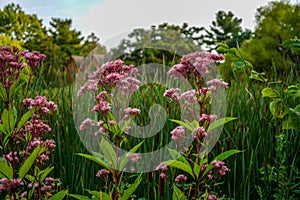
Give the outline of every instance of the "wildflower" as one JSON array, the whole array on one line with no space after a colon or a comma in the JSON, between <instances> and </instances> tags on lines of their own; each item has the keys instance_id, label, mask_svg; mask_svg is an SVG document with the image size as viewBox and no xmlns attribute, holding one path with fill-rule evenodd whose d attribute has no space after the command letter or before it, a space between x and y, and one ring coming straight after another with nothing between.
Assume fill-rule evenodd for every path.
<instances>
[{"instance_id":1,"label":"wildflower","mask_svg":"<svg viewBox=\"0 0 300 200\"><path fill-rule=\"evenodd\" d=\"M94 111L99 111L106 112L111 110L110 104L106 101L103 101L101 102L95 106L93 108Z\"/></svg>"},{"instance_id":2,"label":"wildflower","mask_svg":"<svg viewBox=\"0 0 300 200\"><path fill-rule=\"evenodd\" d=\"M140 157L141 156L137 153L131 153L127 154L127 156L130 160L132 163L133 163L137 162Z\"/></svg>"},{"instance_id":3,"label":"wildflower","mask_svg":"<svg viewBox=\"0 0 300 200\"><path fill-rule=\"evenodd\" d=\"M207 200L218 200L218 199L215 195L209 194L208 193Z\"/></svg>"},{"instance_id":4,"label":"wildflower","mask_svg":"<svg viewBox=\"0 0 300 200\"><path fill-rule=\"evenodd\" d=\"M190 90L182 94L181 93L181 97L186 101L184 102L189 105L192 103L193 103L197 102L196 97L195 99L196 94L195 90Z\"/></svg>"},{"instance_id":5,"label":"wildflower","mask_svg":"<svg viewBox=\"0 0 300 200\"><path fill-rule=\"evenodd\" d=\"M163 163L159 164L156 168L156 170L167 171L167 165Z\"/></svg>"},{"instance_id":6,"label":"wildflower","mask_svg":"<svg viewBox=\"0 0 300 200\"><path fill-rule=\"evenodd\" d=\"M228 83L225 82L221 79L214 79L207 82L208 85L222 86L224 88L228 88Z\"/></svg>"},{"instance_id":7,"label":"wildflower","mask_svg":"<svg viewBox=\"0 0 300 200\"><path fill-rule=\"evenodd\" d=\"M183 175L178 175L175 179L176 182L181 183L187 180L187 177Z\"/></svg>"},{"instance_id":8,"label":"wildflower","mask_svg":"<svg viewBox=\"0 0 300 200\"><path fill-rule=\"evenodd\" d=\"M225 163L222 161L213 161L212 164L214 167L214 168L218 168L222 167Z\"/></svg>"},{"instance_id":9,"label":"wildflower","mask_svg":"<svg viewBox=\"0 0 300 200\"><path fill-rule=\"evenodd\" d=\"M124 110L125 114L131 115L135 115L140 114L140 109L134 108L129 108L131 107L127 108Z\"/></svg>"},{"instance_id":10,"label":"wildflower","mask_svg":"<svg viewBox=\"0 0 300 200\"><path fill-rule=\"evenodd\" d=\"M194 131L193 133L192 131L192 137L201 141L202 140L207 136L207 134L204 128L202 127L198 127L200 128L196 128Z\"/></svg>"},{"instance_id":11,"label":"wildflower","mask_svg":"<svg viewBox=\"0 0 300 200\"><path fill-rule=\"evenodd\" d=\"M200 118L200 122L209 121L207 122L212 122L216 120L217 119L217 115L212 115L202 114Z\"/></svg>"},{"instance_id":12,"label":"wildflower","mask_svg":"<svg viewBox=\"0 0 300 200\"><path fill-rule=\"evenodd\" d=\"M176 102L180 102L180 97L178 93L180 92L180 89L178 88L172 88L170 89L165 91L164 96L167 97L168 97L175 100Z\"/></svg>"},{"instance_id":13,"label":"wildflower","mask_svg":"<svg viewBox=\"0 0 300 200\"><path fill-rule=\"evenodd\" d=\"M165 179L167 177L165 173L161 172L163 173L160 173L160 177L161 179Z\"/></svg>"},{"instance_id":14,"label":"wildflower","mask_svg":"<svg viewBox=\"0 0 300 200\"><path fill-rule=\"evenodd\" d=\"M88 118L84 120L80 126L79 129L82 131L86 129L86 127L90 126L94 126L95 125L93 121L89 118Z\"/></svg>"},{"instance_id":15,"label":"wildflower","mask_svg":"<svg viewBox=\"0 0 300 200\"><path fill-rule=\"evenodd\" d=\"M185 130L183 126L178 126L172 131L171 132L172 136L171 139L175 140L179 139L183 137L185 133Z\"/></svg>"},{"instance_id":16,"label":"wildflower","mask_svg":"<svg viewBox=\"0 0 300 200\"><path fill-rule=\"evenodd\" d=\"M101 177L106 175L110 173L110 171L106 169L101 169L103 170L99 170L96 175L97 177Z\"/></svg>"}]
</instances>

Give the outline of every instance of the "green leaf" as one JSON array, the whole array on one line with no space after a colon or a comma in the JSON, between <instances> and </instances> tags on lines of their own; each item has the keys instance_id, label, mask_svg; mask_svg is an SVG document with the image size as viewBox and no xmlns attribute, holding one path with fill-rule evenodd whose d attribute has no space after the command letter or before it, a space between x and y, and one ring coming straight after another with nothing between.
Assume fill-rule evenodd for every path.
<instances>
[{"instance_id":1,"label":"green leaf","mask_svg":"<svg viewBox=\"0 0 300 200\"><path fill-rule=\"evenodd\" d=\"M3 134L7 134L7 132L3 124L0 124L0 132L5 133Z\"/></svg>"},{"instance_id":2,"label":"green leaf","mask_svg":"<svg viewBox=\"0 0 300 200\"><path fill-rule=\"evenodd\" d=\"M20 179L23 179L24 177L30 169L34 163L36 159L44 150L44 148L42 148L39 146L37 146L34 150L30 155L30 156L26 158L25 162L23 164L20 168L19 171L19 175Z\"/></svg>"},{"instance_id":3,"label":"green leaf","mask_svg":"<svg viewBox=\"0 0 300 200\"><path fill-rule=\"evenodd\" d=\"M13 178L13 168L7 164L6 160L2 159L1 158L0 165L0 178L4 178L11 179Z\"/></svg>"},{"instance_id":4,"label":"green leaf","mask_svg":"<svg viewBox=\"0 0 300 200\"><path fill-rule=\"evenodd\" d=\"M230 150L225 152L224 152L220 154L213 159L213 161L222 161L231 156L238 153L243 152L239 150ZM208 173L209 171L213 169L213 165L210 163L203 174L202 173L202 177Z\"/></svg>"},{"instance_id":5,"label":"green leaf","mask_svg":"<svg viewBox=\"0 0 300 200\"><path fill-rule=\"evenodd\" d=\"M17 133L22 127L30 118L35 112L35 110L33 109L29 110L21 117L21 118L17 125Z\"/></svg>"},{"instance_id":6,"label":"green leaf","mask_svg":"<svg viewBox=\"0 0 300 200\"><path fill-rule=\"evenodd\" d=\"M172 199L175 200L186 200L185 194L178 188L174 185L176 184L173 184L173 187L174 191L173 189Z\"/></svg>"},{"instance_id":7,"label":"green leaf","mask_svg":"<svg viewBox=\"0 0 300 200\"><path fill-rule=\"evenodd\" d=\"M68 193L68 190L65 190L61 191L55 194L48 199L50 200L63 200Z\"/></svg>"},{"instance_id":8,"label":"green leaf","mask_svg":"<svg viewBox=\"0 0 300 200\"><path fill-rule=\"evenodd\" d=\"M170 153L173 159L176 160L184 162L185 164L189 164L189 163L183 155L182 157L182 153L180 153L173 149L168 148L168 150Z\"/></svg>"},{"instance_id":9,"label":"green leaf","mask_svg":"<svg viewBox=\"0 0 300 200\"><path fill-rule=\"evenodd\" d=\"M189 121L184 122L179 120L170 119L170 121L174 122L180 125L185 127L187 129L193 132L195 129L196 128L199 126L198 123L195 123L195 119L193 122L187 122Z\"/></svg>"},{"instance_id":10,"label":"green leaf","mask_svg":"<svg viewBox=\"0 0 300 200\"><path fill-rule=\"evenodd\" d=\"M5 88L3 86L1 82L0 84L0 100L3 100L1 101L6 102L7 101L7 97Z\"/></svg>"},{"instance_id":11,"label":"green leaf","mask_svg":"<svg viewBox=\"0 0 300 200\"><path fill-rule=\"evenodd\" d=\"M129 160L130 159L126 156L128 155L123 155L120 160L120 163L119 170L123 170L124 166L126 165ZM132 148L129 152L130 153L135 153L140 147L143 143L145 141L143 141L141 142Z\"/></svg>"},{"instance_id":12,"label":"green leaf","mask_svg":"<svg viewBox=\"0 0 300 200\"><path fill-rule=\"evenodd\" d=\"M132 195L139 185L142 180L142 174L140 174L133 184L132 184L128 187L129 188L125 190L123 194L120 198L120 200L128 200L131 195Z\"/></svg>"},{"instance_id":13,"label":"green leaf","mask_svg":"<svg viewBox=\"0 0 300 200\"><path fill-rule=\"evenodd\" d=\"M300 86L298 85L292 85L288 87L287 92L289 95L297 97L300 97Z\"/></svg>"},{"instance_id":14,"label":"green leaf","mask_svg":"<svg viewBox=\"0 0 300 200\"><path fill-rule=\"evenodd\" d=\"M49 167L39 172L38 175L40 176L39 181L41 182L45 181L44 180L54 168L53 166L51 167Z\"/></svg>"},{"instance_id":15,"label":"green leaf","mask_svg":"<svg viewBox=\"0 0 300 200\"><path fill-rule=\"evenodd\" d=\"M276 98L280 95L279 94L276 90L269 87L267 87L263 89L262 92L262 96L265 97Z\"/></svg>"},{"instance_id":16,"label":"green leaf","mask_svg":"<svg viewBox=\"0 0 300 200\"><path fill-rule=\"evenodd\" d=\"M13 132L15 119L14 118L13 108L10 107L8 111L6 108L3 112L2 117L2 123L7 133L9 134Z\"/></svg>"},{"instance_id":17,"label":"green leaf","mask_svg":"<svg viewBox=\"0 0 300 200\"><path fill-rule=\"evenodd\" d=\"M93 191L86 189L84 190L87 191L89 194L94 196L95 197L97 198L95 199L110 200L111 200L110 196L108 194L101 191ZM93 197L92 198L93 200Z\"/></svg>"},{"instance_id":18,"label":"green leaf","mask_svg":"<svg viewBox=\"0 0 300 200\"><path fill-rule=\"evenodd\" d=\"M100 145L100 150L102 153L107 162L111 164L113 168L115 168L117 163L117 158L116 153L114 149L110 143L109 145L109 142L105 139L103 138L101 141L99 147Z\"/></svg>"},{"instance_id":19,"label":"green leaf","mask_svg":"<svg viewBox=\"0 0 300 200\"><path fill-rule=\"evenodd\" d=\"M195 177L194 175L191 167L190 164L187 164L183 162L175 160L169 160L167 161L166 161L163 163L173 168L179 169L186 172L192 176L194 179Z\"/></svg>"},{"instance_id":20,"label":"green leaf","mask_svg":"<svg viewBox=\"0 0 300 200\"><path fill-rule=\"evenodd\" d=\"M267 82L268 78L267 80L264 76L265 76L265 73L261 73L257 72L254 70L252 70L251 73L250 77L248 78L256 80L263 82Z\"/></svg>"},{"instance_id":21,"label":"green leaf","mask_svg":"<svg viewBox=\"0 0 300 200\"><path fill-rule=\"evenodd\" d=\"M90 200L90 198L86 196L74 194L68 194L68 196L79 200Z\"/></svg>"},{"instance_id":22,"label":"green leaf","mask_svg":"<svg viewBox=\"0 0 300 200\"><path fill-rule=\"evenodd\" d=\"M211 123L207 130L207 132L209 132L227 123L236 119L238 118L230 117L224 117L226 118L221 118L216 120Z\"/></svg>"},{"instance_id":23,"label":"green leaf","mask_svg":"<svg viewBox=\"0 0 300 200\"><path fill-rule=\"evenodd\" d=\"M35 177L31 175L27 174L25 177L26 179L32 182L36 181L35 180Z\"/></svg>"},{"instance_id":24,"label":"green leaf","mask_svg":"<svg viewBox=\"0 0 300 200\"><path fill-rule=\"evenodd\" d=\"M107 169L112 172L112 171L109 165L107 165L107 163L94 156L86 154L78 153L77 155L81 156L95 162L96 163Z\"/></svg>"},{"instance_id":25,"label":"green leaf","mask_svg":"<svg viewBox=\"0 0 300 200\"><path fill-rule=\"evenodd\" d=\"M282 118L289 113L289 109L288 106L286 106L282 99L277 99L275 100L271 102L270 101L269 108L271 112L275 117Z\"/></svg>"},{"instance_id":26,"label":"green leaf","mask_svg":"<svg viewBox=\"0 0 300 200\"><path fill-rule=\"evenodd\" d=\"M239 70L244 68L248 68L248 67L252 69L253 67L251 63L247 61L233 61L232 64L233 71Z\"/></svg>"}]
</instances>

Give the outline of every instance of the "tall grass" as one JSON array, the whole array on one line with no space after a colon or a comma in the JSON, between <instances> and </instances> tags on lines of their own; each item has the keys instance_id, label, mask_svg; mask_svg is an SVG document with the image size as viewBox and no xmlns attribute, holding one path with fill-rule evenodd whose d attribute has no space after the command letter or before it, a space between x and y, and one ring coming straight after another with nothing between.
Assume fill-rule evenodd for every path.
<instances>
[{"instance_id":1,"label":"tall grass","mask_svg":"<svg viewBox=\"0 0 300 200\"><path fill-rule=\"evenodd\" d=\"M227 94L227 116L238 117L238 120L225 125L219 141L211 153L212 156L220 153L226 150L233 149L243 150L243 153L235 156L226 160L226 163L231 170L227 176L221 188L223 194L231 199L274 199L274 193L285 191L277 189L281 187L287 190L292 187L291 183L295 183L299 182L296 172L299 168L300 164L299 154L300 148L300 141L299 130L287 131L281 129L281 121L273 118L269 111L268 104L269 100L262 98L261 91L265 85L256 82L252 82L248 85L238 84L233 84ZM63 188L68 188L70 193L84 194L84 189L100 190L104 185L102 181L95 177L95 175L99 169L99 166L81 157L76 155L76 153L88 153L81 141L74 126L74 121L72 111L72 98L73 86L61 84L65 86L58 88L52 87L48 87L40 80L31 91L32 95L37 94L46 96L51 100L58 104L58 110L57 114L52 116L50 123L57 145L53 159L55 168L54 172L54 176L60 178ZM171 185L165 184L165 196L160 198L159 189L159 176L158 172L144 173L143 180L136 192L136 197L144 197L144 199L170 199L172 193ZM144 124L149 122L148 110L153 102L166 106L166 102L162 96L165 88L161 87L147 88L151 95L151 102L146 93L136 93L137 97L130 104L134 107L141 108L143 115L135 121L139 124ZM157 144L157 137L167 143L170 139L170 131L176 125L172 123L168 123L159 135L149 139L140 150L146 152L161 147L153 144ZM286 187L281 184L282 178L278 177L278 172L281 166L278 153L279 140L275 136L282 132L286 137L286 145L282 151L286 156L285 168L286 182ZM277 87L283 87L291 83L295 83L298 81L293 70L288 77ZM176 118L175 113L176 110L170 110L169 114ZM294 190L299 190L299 185L294 184ZM133 139L132 142L135 143L141 142ZM127 178L131 174L126 174ZM299 197L296 194L295 199Z\"/></svg>"}]
</instances>

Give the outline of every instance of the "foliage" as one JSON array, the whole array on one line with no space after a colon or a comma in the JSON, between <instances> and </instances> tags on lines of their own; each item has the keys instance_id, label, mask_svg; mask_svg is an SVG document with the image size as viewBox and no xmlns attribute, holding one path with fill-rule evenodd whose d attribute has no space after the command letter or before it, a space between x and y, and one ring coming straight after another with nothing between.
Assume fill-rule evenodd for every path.
<instances>
[{"instance_id":1,"label":"foliage","mask_svg":"<svg viewBox=\"0 0 300 200\"><path fill-rule=\"evenodd\" d=\"M292 5L287 1L273 1L275 2L270 2L267 6L263 6L257 9L256 18L256 25L254 33L255 37L244 43L241 49L245 54L245 55L254 66L256 71L261 72L265 72L269 73L274 70L271 68L275 68L277 72L288 68L290 62L295 60L294 55L292 55L291 50L282 45L282 42L296 36L299 37L300 28L299 19L300 13L299 4ZM282 74L285 76L287 74Z\"/></svg>"},{"instance_id":2,"label":"foliage","mask_svg":"<svg viewBox=\"0 0 300 200\"><path fill-rule=\"evenodd\" d=\"M128 64L134 64L138 66L144 63L156 63L165 64L169 67L179 60L182 55L196 51L200 50L200 46L199 35L202 28L193 27L189 27L187 23L183 23L182 26L175 25L171 25L164 23L157 26L152 25L150 29L142 29L144 28L135 29L130 33L128 35L128 39L123 39L117 47L111 50L112 54L115 59L120 59L124 60Z\"/></svg>"},{"instance_id":3,"label":"foliage","mask_svg":"<svg viewBox=\"0 0 300 200\"><path fill-rule=\"evenodd\" d=\"M244 40L246 40L250 38L252 34L250 30L248 29L243 30L241 26L242 20L243 19L235 17L233 13L230 11L228 12L221 10L214 15L216 15L216 19L214 20L210 26L209 30L205 28L205 33L201 37L203 40L203 42L209 50L210 51L212 51L216 49L216 44L220 43L224 43L228 45L230 47L235 47L237 43L241 46L243 44Z\"/></svg>"},{"instance_id":4,"label":"foliage","mask_svg":"<svg viewBox=\"0 0 300 200\"><path fill-rule=\"evenodd\" d=\"M20 51L17 47L0 47L0 103L1 109L0 132L1 164L0 173L0 183L1 197L7 199L37 199L46 198L52 195L58 185L58 180L48 176L53 169L48 162L55 145L54 140L49 138L50 127L45 123L46 119L45 115L56 109L56 105L52 101L48 101L46 97L42 96L38 96L34 99L28 98L30 86L33 80L33 73L45 57L44 55L37 52ZM24 96L23 105L18 105L17 97L19 93L18 89L25 91Z\"/></svg>"}]
</instances>

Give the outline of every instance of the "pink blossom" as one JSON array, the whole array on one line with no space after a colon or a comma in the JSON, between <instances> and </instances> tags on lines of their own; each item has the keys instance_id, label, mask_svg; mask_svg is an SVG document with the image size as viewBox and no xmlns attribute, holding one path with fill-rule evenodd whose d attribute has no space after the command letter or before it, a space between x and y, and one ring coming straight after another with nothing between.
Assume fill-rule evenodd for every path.
<instances>
[{"instance_id":1,"label":"pink blossom","mask_svg":"<svg viewBox=\"0 0 300 200\"><path fill-rule=\"evenodd\" d=\"M93 121L89 118L88 118L86 119L82 122L82 123L79 128L82 132L84 130L89 126L94 126L95 125Z\"/></svg>"},{"instance_id":2,"label":"pink blossom","mask_svg":"<svg viewBox=\"0 0 300 200\"><path fill-rule=\"evenodd\" d=\"M212 115L202 114L200 118L200 122L209 121L207 122L212 122L216 120L217 119L217 115Z\"/></svg>"},{"instance_id":3,"label":"pink blossom","mask_svg":"<svg viewBox=\"0 0 300 200\"><path fill-rule=\"evenodd\" d=\"M183 126L178 126L172 131L171 132L172 136L171 139L175 140L180 139L184 136L185 132L185 130Z\"/></svg>"},{"instance_id":4,"label":"pink blossom","mask_svg":"<svg viewBox=\"0 0 300 200\"><path fill-rule=\"evenodd\" d=\"M193 138L197 139L201 141L207 136L207 134L204 128L202 127L198 127L200 128L196 128L192 133Z\"/></svg>"},{"instance_id":5,"label":"pink blossom","mask_svg":"<svg viewBox=\"0 0 300 200\"><path fill-rule=\"evenodd\" d=\"M141 156L137 153L131 153L127 154L127 156L130 160L132 163L133 163L137 162L140 157Z\"/></svg>"},{"instance_id":6,"label":"pink blossom","mask_svg":"<svg viewBox=\"0 0 300 200\"><path fill-rule=\"evenodd\" d=\"M160 172L160 177L161 179L165 179L167 177L165 173L163 171L161 174Z\"/></svg>"},{"instance_id":7,"label":"pink blossom","mask_svg":"<svg viewBox=\"0 0 300 200\"><path fill-rule=\"evenodd\" d=\"M134 108L129 108L131 107L127 108L124 110L125 114L131 115L135 115L140 114L140 109Z\"/></svg>"},{"instance_id":8,"label":"pink blossom","mask_svg":"<svg viewBox=\"0 0 300 200\"><path fill-rule=\"evenodd\" d=\"M103 170L99 170L96 175L98 177L102 177L110 173L110 171L106 169L101 169Z\"/></svg>"},{"instance_id":9,"label":"pink blossom","mask_svg":"<svg viewBox=\"0 0 300 200\"><path fill-rule=\"evenodd\" d=\"M170 89L165 91L164 96L167 97L168 97L175 100L176 102L180 102L180 95L178 94L180 91L180 89L178 88L172 88Z\"/></svg>"},{"instance_id":10,"label":"pink blossom","mask_svg":"<svg viewBox=\"0 0 300 200\"><path fill-rule=\"evenodd\" d=\"M159 164L156 168L156 170L167 171L167 165L163 163Z\"/></svg>"},{"instance_id":11,"label":"pink blossom","mask_svg":"<svg viewBox=\"0 0 300 200\"><path fill-rule=\"evenodd\" d=\"M214 79L207 82L208 85L222 86L224 88L228 88L228 83L225 82L221 79Z\"/></svg>"},{"instance_id":12,"label":"pink blossom","mask_svg":"<svg viewBox=\"0 0 300 200\"><path fill-rule=\"evenodd\" d=\"M106 112L111 110L110 103L109 103L106 101L101 101L100 103L93 107L93 110L96 111Z\"/></svg>"},{"instance_id":13,"label":"pink blossom","mask_svg":"<svg viewBox=\"0 0 300 200\"><path fill-rule=\"evenodd\" d=\"M178 175L175 179L176 182L181 183L187 180L187 177L183 175Z\"/></svg>"},{"instance_id":14,"label":"pink blossom","mask_svg":"<svg viewBox=\"0 0 300 200\"><path fill-rule=\"evenodd\" d=\"M214 195L210 194L207 196L207 200L218 200L218 198Z\"/></svg>"}]
</instances>

